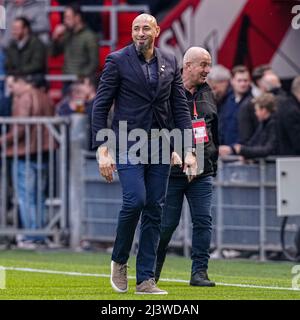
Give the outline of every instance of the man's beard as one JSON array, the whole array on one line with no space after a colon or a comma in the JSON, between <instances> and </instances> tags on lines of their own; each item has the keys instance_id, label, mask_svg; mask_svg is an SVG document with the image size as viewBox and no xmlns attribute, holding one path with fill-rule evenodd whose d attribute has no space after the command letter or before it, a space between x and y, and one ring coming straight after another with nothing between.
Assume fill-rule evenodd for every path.
<instances>
[{"instance_id":1,"label":"man's beard","mask_svg":"<svg viewBox=\"0 0 300 320\"><path fill-rule=\"evenodd\" d=\"M145 54L150 48L150 43L148 42L143 43L145 44L137 44L135 45L136 47L137 52L140 54Z\"/></svg>"}]
</instances>

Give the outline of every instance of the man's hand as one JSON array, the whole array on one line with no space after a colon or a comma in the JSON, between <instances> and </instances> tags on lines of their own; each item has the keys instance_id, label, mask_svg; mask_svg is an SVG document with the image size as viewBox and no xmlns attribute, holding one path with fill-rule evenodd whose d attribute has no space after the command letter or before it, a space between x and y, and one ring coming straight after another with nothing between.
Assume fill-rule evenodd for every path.
<instances>
[{"instance_id":1,"label":"man's hand","mask_svg":"<svg viewBox=\"0 0 300 320\"><path fill-rule=\"evenodd\" d=\"M107 182L111 183L113 180L113 172L117 171L116 170L116 166L115 163L106 146L100 146L97 151L97 157L99 168L100 174L105 178Z\"/></svg>"},{"instance_id":2,"label":"man's hand","mask_svg":"<svg viewBox=\"0 0 300 320\"><path fill-rule=\"evenodd\" d=\"M52 39L55 40L59 40L64 34L66 30L66 29L65 25L61 24L60 24L56 26L52 34Z\"/></svg>"},{"instance_id":3,"label":"man's hand","mask_svg":"<svg viewBox=\"0 0 300 320\"><path fill-rule=\"evenodd\" d=\"M235 144L233 147L236 153L236 154L240 154L241 150L241 146L242 148L241 144Z\"/></svg>"},{"instance_id":4,"label":"man's hand","mask_svg":"<svg viewBox=\"0 0 300 320\"><path fill-rule=\"evenodd\" d=\"M187 153L184 160L184 166L183 171L187 176L189 182L191 182L195 177L197 174L197 165L196 156L191 152L187 152Z\"/></svg>"},{"instance_id":5,"label":"man's hand","mask_svg":"<svg viewBox=\"0 0 300 320\"><path fill-rule=\"evenodd\" d=\"M225 157L232 154L232 150L230 146L225 145L221 145L220 147L219 145L219 153L220 157Z\"/></svg>"},{"instance_id":6,"label":"man's hand","mask_svg":"<svg viewBox=\"0 0 300 320\"><path fill-rule=\"evenodd\" d=\"M175 165L182 167L182 160L180 156L174 151L173 153L172 151L171 162L171 166L177 166Z\"/></svg>"}]
</instances>

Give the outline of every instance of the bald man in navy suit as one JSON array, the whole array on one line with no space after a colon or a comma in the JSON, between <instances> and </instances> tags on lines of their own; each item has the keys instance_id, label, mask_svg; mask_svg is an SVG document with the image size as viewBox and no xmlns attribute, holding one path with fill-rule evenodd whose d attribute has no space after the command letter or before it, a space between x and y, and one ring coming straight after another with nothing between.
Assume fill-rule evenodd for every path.
<instances>
[{"instance_id":1,"label":"bald man in navy suit","mask_svg":"<svg viewBox=\"0 0 300 320\"><path fill-rule=\"evenodd\" d=\"M156 258L156 253L159 241L161 219L170 169L170 163L166 164L162 163L161 158L158 164L131 163L125 151L126 165L119 160L125 155L118 154L120 138L125 132L119 133L120 121L127 121L127 133L134 129L143 129L150 135L151 129L169 129L178 128L182 132L186 129L192 130L192 123L179 68L175 56L164 53L153 45L159 34L160 29L154 17L148 14L142 14L135 18L132 24L132 32L133 44L111 54L107 57L95 100L93 108L92 122L93 138L93 147L97 149L97 156L101 175L109 182L113 182L113 172L117 168L123 192L123 204L119 215L116 238L112 255L111 270L111 284L114 290L120 293L124 293L128 291L127 265L136 227L141 215L141 226L136 266L136 294L168 294L157 287L154 278L154 273ZM107 127L107 119L109 111L114 102L114 113L112 128L116 135L117 145L116 166L110 150L105 140L97 138L97 132ZM196 175L197 163L194 153L192 139L185 146L184 165L191 178ZM132 145L128 142L128 148Z\"/></svg>"}]
</instances>

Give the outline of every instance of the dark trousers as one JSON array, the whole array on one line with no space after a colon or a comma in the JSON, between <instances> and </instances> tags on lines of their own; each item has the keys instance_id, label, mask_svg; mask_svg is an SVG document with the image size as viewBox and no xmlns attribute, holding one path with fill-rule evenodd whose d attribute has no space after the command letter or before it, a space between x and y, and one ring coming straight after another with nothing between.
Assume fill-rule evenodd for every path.
<instances>
[{"instance_id":1,"label":"dark trousers","mask_svg":"<svg viewBox=\"0 0 300 320\"><path fill-rule=\"evenodd\" d=\"M192 274L198 270L205 270L208 268L209 252L211 238L212 220L211 215L212 187L212 177L208 177L198 178L189 183L185 177L174 177L170 176L165 205L163 212L160 240L157 256L157 263L161 265L163 264L166 256L167 248L172 236L180 221L182 206L185 195L189 204L192 221L192 250L191 254L192 264Z\"/></svg>"},{"instance_id":2,"label":"dark trousers","mask_svg":"<svg viewBox=\"0 0 300 320\"><path fill-rule=\"evenodd\" d=\"M119 214L116 238L112 255L112 260L118 263L125 264L128 260L137 224L141 214L141 225L136 265L136 271L137 283L154 277L154 273L156 262L156 254L159 241L161 219L170 169L169 165L160 164L152 165L139 164L135 165L129 164L117 164L118 173L123 192L123 203L122 208Z\"/></svg>"}]
</instances>

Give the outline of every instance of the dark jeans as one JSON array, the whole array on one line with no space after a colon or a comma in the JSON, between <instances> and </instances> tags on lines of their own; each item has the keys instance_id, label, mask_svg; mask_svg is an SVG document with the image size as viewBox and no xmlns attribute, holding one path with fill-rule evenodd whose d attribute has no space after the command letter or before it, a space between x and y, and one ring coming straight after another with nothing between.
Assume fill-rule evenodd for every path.
<instances>
[{"instance_id":1,"label":"dark jeans","mask_svg":"<svg viewBox=\"0 0 300 320\"><path fill-rule=\"evenodd\" d=\"M212 177L208 177L198 178L189 183L185 177L170 177L162 220L160 241L157 256L157 264L163 264L165 259L168 245L175 230L179 224L184 196L185 195L189 204L192 221L192 250L191 254L192 264L192 273L198 270L205 270L208 268L209 250L211 238L212 220L211 216L212 184Z\"/></svg>"},{"instance_id":2,"label":"dark jeans","mask_svg":"<svg viewBox=\"0 0 300 320\"><path fill-rule=\"evenodd\" d=\"M156 254L159 241L161 219L170 169L170 165L156 164L151 165L139 164L135 165L129 164L117 164L118 173L123 192L123 204L119 215L116 238L112 255L112 260L118 263L125 264L128 260L137 224L141 214L141 225L138 251L136 265L136 270L137 284L150 278L154 278L154 274L156 262Z\"/></svg>"}]
</instances>

